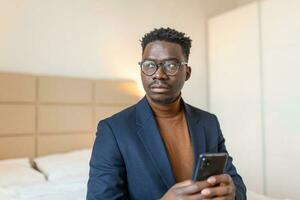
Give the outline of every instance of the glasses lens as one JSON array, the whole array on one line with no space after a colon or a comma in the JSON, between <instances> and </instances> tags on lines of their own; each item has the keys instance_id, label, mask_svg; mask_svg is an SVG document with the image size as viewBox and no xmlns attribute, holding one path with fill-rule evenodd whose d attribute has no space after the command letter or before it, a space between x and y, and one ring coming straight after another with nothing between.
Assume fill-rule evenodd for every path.
<instances>
[{"instance_id":1,"label":"glasses lens","mask_svg":"<svg viewBox=\"0 0 300 200\"><path fill-rule=\"evenodd\" d=\"M150 75L154 74L156 71L156 64L152 61L144 61L141 66L142 68L142 70L145 74Z\"/></svg>"},{"instance_id":2,"label":"glasses lens","mask_svg":"<svg viewBox=\"0 0 300 200\"><path fill-rule=\"evenodd\" d=\"M166 74L170 75L174 75L178 70L179 66L179 63L175 61L166 61L164 64L164 66Z\"/></svg>"}]
</instances>

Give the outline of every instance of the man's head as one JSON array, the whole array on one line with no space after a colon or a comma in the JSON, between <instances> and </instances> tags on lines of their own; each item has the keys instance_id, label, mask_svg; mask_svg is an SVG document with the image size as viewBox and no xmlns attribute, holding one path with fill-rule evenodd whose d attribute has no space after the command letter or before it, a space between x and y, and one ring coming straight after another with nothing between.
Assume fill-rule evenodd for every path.
<instances>
[{"instance_id":1,"label":"man's head","mask_svg":"<svg viewBox=\"0 0 300 200\"><path fill-rule=\"evenodd\" d=\"M161 29L156 29L144 35L141 41L142 49L142 61L140 62L141 68L141 75L143 86L148 97L149 97L155 102L161 104L168 104L174 102L178 97L185 82L190 78L191 72L191 68L187 64L191 46L191 39L185 36L185 34L169 28L159 28Z\"/></svg>"}]
</instances>

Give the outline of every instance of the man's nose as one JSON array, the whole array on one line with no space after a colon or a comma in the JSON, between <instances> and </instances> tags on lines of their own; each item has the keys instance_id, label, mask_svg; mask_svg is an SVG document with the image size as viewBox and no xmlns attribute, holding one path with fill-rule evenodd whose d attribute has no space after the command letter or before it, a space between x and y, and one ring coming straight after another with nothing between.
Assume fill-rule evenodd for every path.
<instances>
[{"instance_id":1,"label":"man's nose","mask_svg":"<svg viewBox=\"0 0 300 200\"><path fill-rule=\"evenodd\" d=\"M157 70L154 74L152 78L155 79L167 79L168 77L166 73L164 72L163 67L159 66Z\"/></svg>"}]
</instances>

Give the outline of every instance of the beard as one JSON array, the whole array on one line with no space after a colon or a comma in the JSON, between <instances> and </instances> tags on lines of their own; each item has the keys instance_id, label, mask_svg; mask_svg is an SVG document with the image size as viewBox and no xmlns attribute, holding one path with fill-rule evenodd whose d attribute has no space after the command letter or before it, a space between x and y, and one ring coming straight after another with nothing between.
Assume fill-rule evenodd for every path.
<instances>
[{"instance_id":1,"label":"beard","mask_svg":"<svg viewBox=\"0 0 300 200\"><path fill-rule=\"evenodd\" d=\"M175 97L173 96L157 97L150 95L149 96L154 103L161 104L170 104L174 102L179 98L181 97L180 93L179 95Z\"/></svg>"}]
</instances>

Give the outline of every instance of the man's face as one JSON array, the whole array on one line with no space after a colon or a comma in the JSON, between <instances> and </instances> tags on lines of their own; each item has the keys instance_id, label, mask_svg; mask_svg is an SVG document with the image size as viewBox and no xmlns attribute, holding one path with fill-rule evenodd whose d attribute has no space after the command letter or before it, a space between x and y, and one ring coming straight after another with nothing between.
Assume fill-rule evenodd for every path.
<instances>
[{"instance_id":1,"label":"man's face","mask_svg":"<svg viewBox=\"0 0 300 200\"><path fill-rule=\"evenodd\" d=\"M182 88L186 80L188 80L190 76L191 72L191 68L186 65L181 65L178 70L176 74L172 75L167 75L164 71L161 65L158 69L153 75L149 76L145 74L141 71L141 77L144 89L147 95L155 102L161 104L168 104L174 102L180 94ZM176 61L179 63L181 63L185 61L181 46L179 44L170 42L162 41L155 41L150 43L145 47L142 57L142 61L148 60L153 61L157 64L159 64L169 60Z\"/></svg>"}]
</instances>

